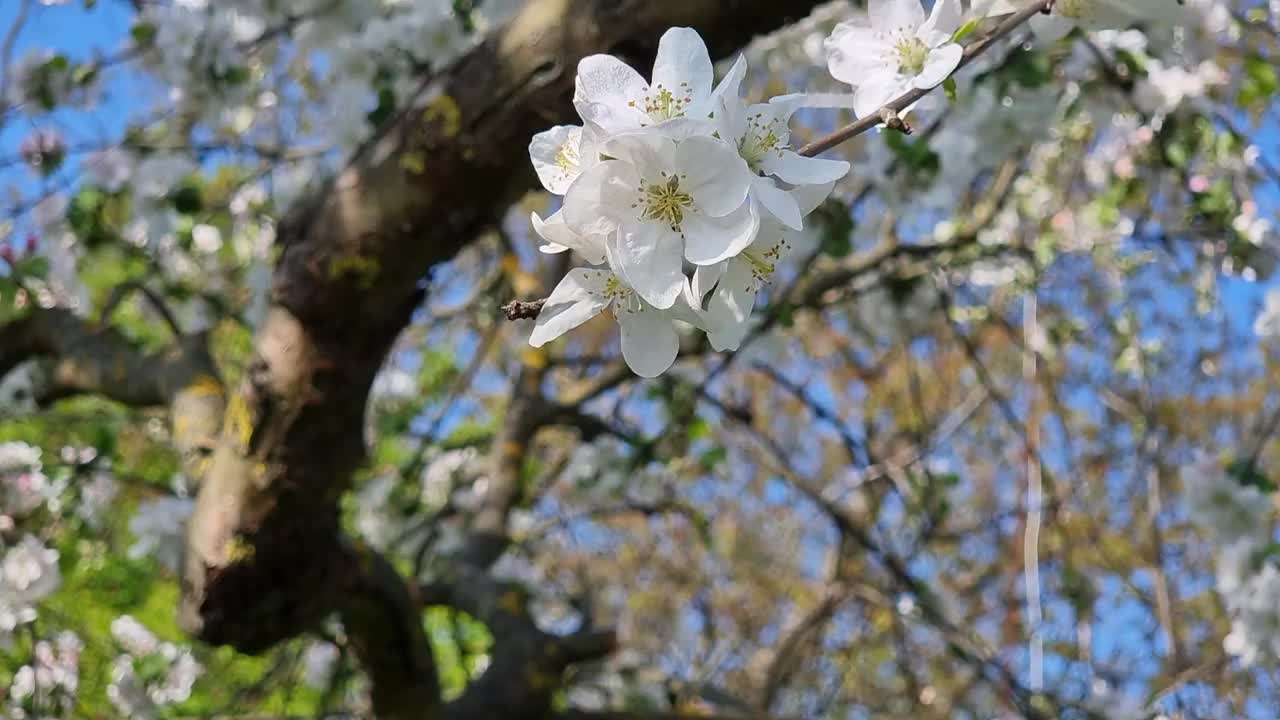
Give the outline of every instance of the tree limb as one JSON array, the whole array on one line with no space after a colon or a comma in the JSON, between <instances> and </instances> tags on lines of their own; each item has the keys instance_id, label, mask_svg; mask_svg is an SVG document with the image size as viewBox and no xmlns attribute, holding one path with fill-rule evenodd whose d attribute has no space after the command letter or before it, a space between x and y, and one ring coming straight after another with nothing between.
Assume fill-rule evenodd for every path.
<instances>
[{"instance_id":1,"label":"tree limb","mask_svg":"<svg viewBox=\"0 0 1280 720\"><path fill-rule=\"evenodd\" d=\"M718 56L814 7L818 0L778 3L773 0L533 0L505 27L435 79L330 182L294 207L277 232L282 252L273 277L272 305L258 333L244 380L229 399L223 433L203 482L189 529L180 621L196 638L254 653L314 626L340 603L336 596L345 568L338 530L338 501L364 457L362 423L369 386L390 346L418 303L420 280L433 267L451 258L534 183L526 152L531 135L569 116L574 66L586 54L609 51L640 63L652 57L660 33L674 24L697 27ZM385 714L431 716L417 693L394 688L406 677L394 672L387 681L374 677L375 692L391 692L391 700L374 699ZM523 667L496 662L476 684L497 687L552 679L526 676ZM476 529L500 538L507 518L496 496L494 508L484 510Z\"/></svg>"}]
</instances>

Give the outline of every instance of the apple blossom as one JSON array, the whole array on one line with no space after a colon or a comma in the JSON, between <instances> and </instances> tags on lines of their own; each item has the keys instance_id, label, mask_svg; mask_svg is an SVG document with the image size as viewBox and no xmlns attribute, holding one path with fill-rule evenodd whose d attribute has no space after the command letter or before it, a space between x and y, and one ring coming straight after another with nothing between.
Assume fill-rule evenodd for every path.
<instances>
[{"instance_id":1,"label":"apple blossom","mask_svg":"<svg viewBox=\"0 0 1280 720\"><path fill-rule=\"evenodd\" d=\"M835 78L855 87L854 110L859 117L872 116L879 108L913 88L930 89L940 84L958 67L963 55L963 48L952 40L952 35L960 28L962 16L958 0L938 0L927 18L918 0L869 0L867 21L850 21L838 24L825 44L829 70Z\"/></svg>"},{"instance_id":2,"label":"apple blossom","mask_svg":"<svg viewBox=\"0 0 1280 720\"><path fill-rule=\"evenodd\" d=\"M678 142L654 131L622 134L603 143L600 152L611 157L582 174L568 190L563 213L568 224L585 232L605 234L610 263L617 275L644 300L658 309L673 307L687 283L682 267L684 258L697 265L715 264L737 254L751 243L759 227L759 219L746 202L751 178L745 162L731 145L717 138L697 136Z\"/></svg>"},{"instance_id":3,"label":"apple blossom","mask_svg":"<svg viewBox=\"0 0 1280 720\"><path fill-rule=\"evenodd\" d=\"M745 69L745 63L741 58L713 90L713 68L706 45L695 30L677 27L669 29L660 39L650 84L632 68L612 55L599 54L589 56L580 61L575 82L574 105L585 122L609 134L630 131L678 118L705 120L714 112L716 99L725 95L736 95Z\"/></svg>"},{"instance_id":4,"label":"apple blossom","mask_svg":"<svg viewBox=\"0 0 1280 720\"><path fill-rule=\"evenodd\" d=\"M642 377L655 377L666 371L677 358L679 347L679 338L674 321L678 320L697 325L702 322L691 303L687 280L681 275L682 291L678 302L673 302L667 309L659 309L648 303L608 269L576 268L567 273L548 298L537 320L529 342L533 347L539 347L611 308L621 328L621 345L623 357L630 368Z\"/></svg>"}]
</instances>

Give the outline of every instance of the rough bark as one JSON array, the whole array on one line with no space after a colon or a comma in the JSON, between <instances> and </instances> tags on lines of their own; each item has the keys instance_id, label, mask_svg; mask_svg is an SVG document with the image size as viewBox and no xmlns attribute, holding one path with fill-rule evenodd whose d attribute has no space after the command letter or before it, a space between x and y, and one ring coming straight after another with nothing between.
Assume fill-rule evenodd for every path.
<instances>
[{"instance_id":1,"label":"rough bark","mask_svg":"<svg viewBox=\"0 0 1280 720\"><path fill-rule=\"evenodd\" d=\"M281 256L274 275L272 309L258 335L255 353L244 381L230 398L223 434L202 488L189 534L182 625L196 637L254 653L312 626L334 608L338 576L337 501L363 457L361 424L368 388L390 345L418 302L420 285L432 267L452 257L533 183L525 149L533 133L571 119L572 76L578 59L593 52L615 52L642 66L649 64L660 33L672 25L696 26L720 55L812 8L817 2L778 3L773 0L534 0L507 26L422 89L415 101L356 156L347 169L292 212L280 227ZM423 680L420 694L395 692L404 701L386 715L421 717L434 702L434 682Z\"/></svg>"}]
</instances>

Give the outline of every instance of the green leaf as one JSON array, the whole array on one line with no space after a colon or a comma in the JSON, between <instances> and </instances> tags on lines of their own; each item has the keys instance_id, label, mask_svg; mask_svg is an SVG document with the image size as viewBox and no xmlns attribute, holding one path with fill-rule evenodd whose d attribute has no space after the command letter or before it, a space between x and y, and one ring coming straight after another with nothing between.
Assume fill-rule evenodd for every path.
<instances>
[{"instance_id":1,"label":"green leaf","mask_svg":"<svg viewBox=\"0 0 1280 720\"><path fill-rule=\"evenodd\" d=\"M187 182L175 189L169 196L170 201L179 213L188 214L198 213L203 207L202 194L200 188L191 182Z\"/></svg>"},{"instance_id":2,"label":"green leaf","mask_svg":"<svg viewBox=\"0 0 1280 720\"><path fill-rule=\"evenodd\" d=\"M1241 485L1247 487L1255 487L1265 493L1271 493L1277 491L1277 485L1258 468L1256 464L1248 459L1242 459L1231 462L1226 469L1227 475L1235 480Z\"/></svg>"},{"instance_id":3,"label":"green leaf","mask_svg":"<svg viewBox=\"0 0 1280 720\"><path fill-rule=\"evenodd\" d=\"M956 101L958 96L957 89L957 84L953 77L948 77L943 83L944 92L949 101L954 102Z\"/></svg>"},{"instance_id":4,"label":"green leaf","mask_svg":"<svg viewBox=\"0 0 1280 720\"><path fill-rule=\"evenodd\" d=\"M703 453L700 458L701 465L708 471L712 470L726 459L727 455L726 449L722 446L718 446L710 449Z\"/></svg>"},{"instance_id":5,"label":"green leaf","mask_svg":"<svg viewBox=\"0 0 1280 720\"><path fill-rule=\"evenodd\" d=\"M23 277L33 277L43 279L47 277L49 270L49 261L47 257L39 255L33 255L18 262L14 269L17 275Z\"/></svg>"},{"instance_id":6,"label":"green leaf","mask_svg":"<svg viewBox=\"0 0 1280 720\"><path fill-rule=\"evenodd\" d=\"M82 87L89 85L97 78L98 72L98 67L92 63L81 63L76 66L71 75L73 83Z\"/></svg>"},{"instance_id":7,"label":"green leaf","mask_svg":"<svg viewBox=\"0 0 1280 720\"><path fill-rule=\"evenodd\" d=\"M155 25L149 22L137 22L130 28L130 35L135 47L142 48L150 47L154 42L157 33L157 29Z\"/></svg>"},{"instance_id":8,"label":"green leaf","mask_svg":"<svg viewBox=\"0 0 1280 720\"><path fill-rule=\"evenodd\" d=\"M976 30L980 23L980 19L975 18L968 21L953 33L951 37L951 42L958 42Z\"/></svg>"},{"instance_id":9,"label":"green leaf","mask_svg":"<svg viewBox=\"0 0 1280 720\"><path fill-rule=\"evenodd\" d=\"M711 437L712 433L710 425L705 419L698 418L689 424L687 432L688 440L691 442Z\"/></svg>"}]
</instances>

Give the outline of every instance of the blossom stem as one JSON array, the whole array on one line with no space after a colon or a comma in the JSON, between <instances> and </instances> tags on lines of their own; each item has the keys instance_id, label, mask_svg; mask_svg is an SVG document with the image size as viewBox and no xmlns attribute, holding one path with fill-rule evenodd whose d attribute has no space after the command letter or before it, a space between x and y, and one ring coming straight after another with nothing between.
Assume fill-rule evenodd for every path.
<instances>
[{"instance_id":1,"label":"blossom stem","mask_svg":"<svg viewBox=\"0 0 1280 720\"><path fill-rule=\"evenodd\" d=\"M883 106L878 112L868 114L862 118L800 148L798 154L808 157L814 157L836 147L884 122L883 116L891 113L896 116L928 94L932 90L916 88L906 93ZM1047 11L1052 8L1055 0L1037 0L1008 17L983 38L965 47L962 59L953 74L1036 15Z\"/></svg>"}]
</instances>

